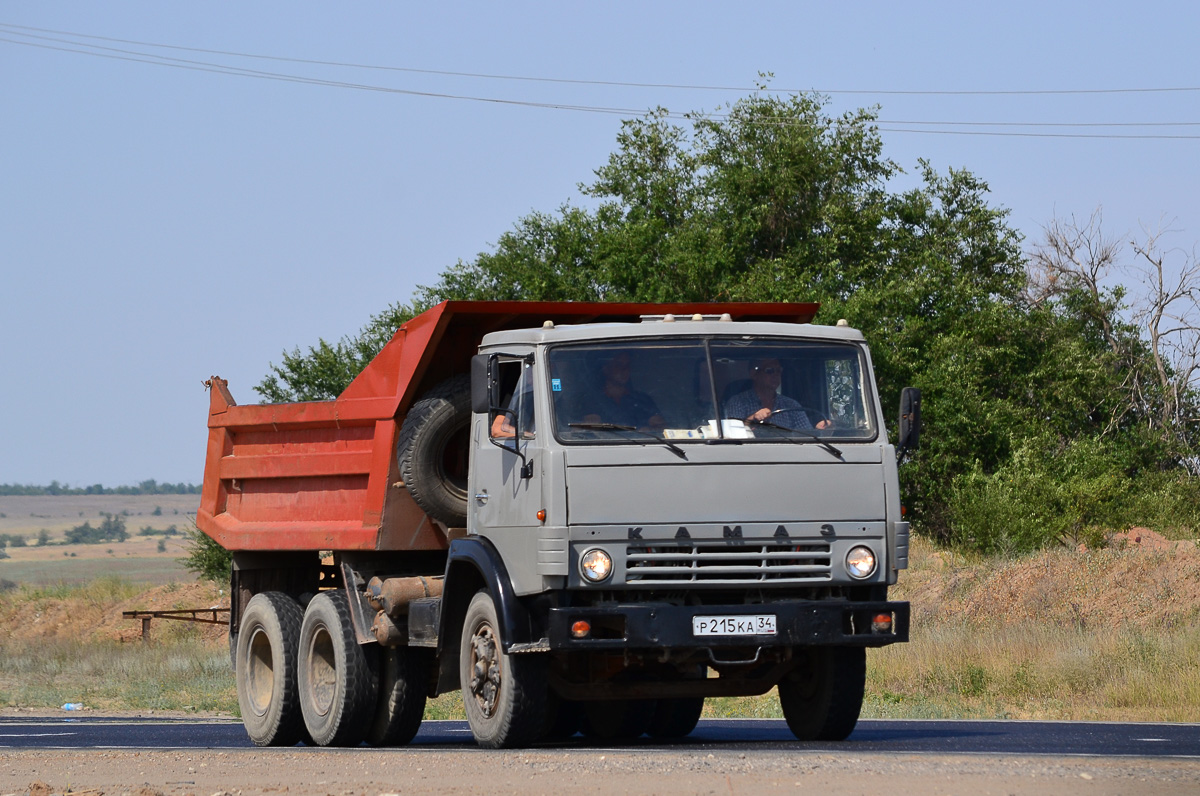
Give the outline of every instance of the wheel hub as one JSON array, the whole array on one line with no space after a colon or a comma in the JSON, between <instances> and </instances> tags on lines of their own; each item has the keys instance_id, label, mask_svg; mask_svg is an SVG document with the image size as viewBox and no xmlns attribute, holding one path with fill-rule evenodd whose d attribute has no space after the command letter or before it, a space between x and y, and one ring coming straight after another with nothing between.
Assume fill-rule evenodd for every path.
<instances>
[{"instance_id":1,"label":"wheel hub","mask_svg":"<svg viewBox=\"0 0 1200 796\"><path fill-rule=\"evenodd\" d=\"M494 714L498 701L501 684L501 677L498 647L495 634L491 627L485 624L478 628L472 638L470 691L484 717L489 718Z\"/></svg>"}]
</instances>

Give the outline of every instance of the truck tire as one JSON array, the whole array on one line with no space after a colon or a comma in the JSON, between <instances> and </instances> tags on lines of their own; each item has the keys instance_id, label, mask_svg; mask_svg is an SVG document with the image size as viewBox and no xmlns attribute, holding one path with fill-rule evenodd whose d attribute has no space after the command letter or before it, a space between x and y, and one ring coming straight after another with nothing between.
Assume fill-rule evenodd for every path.
<instances>
[{"instance_id":1,"label":"truck tire","mask_svg":"<svg viewBox=\"0 0 1200 796\"><path fill-rule=\"evenodd\" d=\"M305 724L314 743L321 746L356 746L364 739L375 711L378 685L377 674L371 658L377 651L359 645L354 633L348 600L343 590L321 592L309 602L300 628L298 674L300 702Z\"/></svg>"},{"instance_id":2,"label":"truck tire","mask_svg":"<svg viewBox=\"0 0 1200 796\"><path fill-rule=\"evenodd\" d=\"M668 739L683 738L690 734L696 727L703 711L704 697L672 698L658 700L647 731L651 737Z\"/></svg>"},{"instance_id":3,"label":"truck tire","mask_svg":"<svg viewBox=\"0 0 1200 796\"><path fill-rule=\"evenodd\" d=\"M504 653L494 604L487 591L480 591L471 600L464 619L460 650L460 679L466 716L477 743L484 748L516 748L526 746L536 740L544 730L548 690L546 656L537 653L512 655Z\"/></svg>"},{"instance_id":4,"label":"truck tire","mask_svg":"<svg viewBox=\"0 0 1200 796\"><path fill-rule=\"evenodd\" d=\"M565 741L578 733L582 719L582 706L579 702L565 699L551 690L548 694L546 714L541 737L543 741L556 742Z\"/></svg>"},{"instance_id":5,"label":"truck tire","mask_svg":"<svg viewBox=\"0 0 1200 796\"><path fill-rule=\"evenodd\" d=\"M399 647L380 649L380 687L375 715L366 735L366 742L373 746L399 746L407 744L415 737L423 718L430 674L430 657L427 650L414 648Z\"/></svg>"},{"instance_id":6,"label":"truck tire","mask_svg":"<svg viewBox=\"0 0 1200 796\"><path fill-rule=\"evenodd\" d=\"M411 406L401 426L397 451L400 476L417 505L431 517L451 527L465 527L467 514L467 467L469 447L470 405L470 383L468 375L460 375L443 382L432 389Z\"/></svg>"},{"instance_id":7,"label":"truck tire","mask_svg":"<svg viewBox=\"0 0 1200 796\"><path fill-rule=\"evenodd\" d=\"M642 699L629 699L627 700L611 700L589 701L584 703L581 732L588 738L604 741L624 741L636 739L648 730L656 709L656 700Z\"/></svg>"},{"instance_id":8,"label":"truck tire","mask_svg":"<svg viewBox=\"0 0 1200 796\"><path fill-rule=\"evenodd\" d=\"M282 592L264 592L252 596L240 620L240 629L234 640L235 676L239 704L245 729L256 746L292 746L305 738L305 727L300 705L297 678L297 659L303 611L296 601Z\"/></svg>"},{"instance_id":9,"label":"truck tire","mask_svg":"<svg viewBox=\"0 0 1200 796\"><path fill-rule=\"evenodd\" d=\"M854 729L860 713L864 694L866 669L864 648L814 647L800 650L801 660L798 666L779 683L778 692L783 713L789 727L798 740L840 741L846 739Z\"/></svg>"}]
</instances>

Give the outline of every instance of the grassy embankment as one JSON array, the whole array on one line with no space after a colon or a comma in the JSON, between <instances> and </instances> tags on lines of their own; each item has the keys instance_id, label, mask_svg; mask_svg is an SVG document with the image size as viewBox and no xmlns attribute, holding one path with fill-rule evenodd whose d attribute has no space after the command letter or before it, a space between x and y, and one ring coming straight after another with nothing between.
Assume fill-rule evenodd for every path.
<instances>
[{"instance_id":1,"label":"grassy embankment","mask_svg":"<svg viewBox=\"0 0 1200 796\"><path fill-rule=\"evenodd\" d=\"M1090 551L1056 550L1019 558L971 558L918 543L894 596L914 603L912 643L868 652L868 695L863 715L894 717L986 717L1200 721L1200 551L1191 543ZM224 635L221 628L157 621L150 646L138 643L138 622L120 618L120 611L136 608L188 608L227 603L217 587L199 583L148 587L110 578L75 586L23 586L0 593L0 705L54 709L71 700L98 710L194 709L237 713ZM778 703L771 695L759 698L709 700L706 710L712 716L779 716ZM452 693L432 702L429 717L461 717L460 697Z\"/></svg>"}]
</instances>

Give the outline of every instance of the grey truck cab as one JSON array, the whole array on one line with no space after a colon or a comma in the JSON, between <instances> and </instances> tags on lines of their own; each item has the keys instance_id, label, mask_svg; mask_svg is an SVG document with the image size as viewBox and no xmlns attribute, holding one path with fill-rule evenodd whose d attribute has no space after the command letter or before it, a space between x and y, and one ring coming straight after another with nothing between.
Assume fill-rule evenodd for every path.
<instances>
[{"instance_id":1,"label":"grey truck cab","mask_svg":"<svg viewBox=\"0 0 1200 796\"><path fill-rule=\"evenodd\" d=\"M475 562L461 572L496 571L470 603L457 609L464 618L458 651L442 645L444 688L461 685L472 730L485 745L509 745L513 738L572 733L579 723L595 737L686 735L696 725L705 697L762 694L777 686L787 724L800 739L843 739L856 725L864 690L865 649L908 640L909 604L887 600L887 590L907 564L909 525L901 517L896 448L888 438L862 333L848 327L667 316L620 324L555 325L487 334L472 365L467 535L451 544L446 580L448 590L460 563ZM915 444L917 395L905 391L904 445ZM443 623L456 609L443 605Z\"/></svg>"}]
</instances>

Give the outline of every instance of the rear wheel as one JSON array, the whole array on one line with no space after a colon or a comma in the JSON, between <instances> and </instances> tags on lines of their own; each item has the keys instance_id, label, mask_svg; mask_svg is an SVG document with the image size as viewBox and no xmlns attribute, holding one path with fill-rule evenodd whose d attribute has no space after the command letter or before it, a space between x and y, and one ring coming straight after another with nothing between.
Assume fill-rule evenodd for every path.
<instances>
[{"instance_id":1,"label":"rear wheel","mask_svg":"<svg viewBox=\"0 0 1200 796\"><path fill-rule=\"evenodd\" d=\"M473 597L466 613L460 645L460 679L466 716L477 743L486 748L511 748L525 746L537 739L545 729L547 694L547 663L544 655L534 653L511 655L504 652L494 603L487 592L481 591Z\"/></svg>"},{"instance_id":2,"label":"rear wheel","mask_svg":"<svg viewBox=\"0 0 1200 796\"><path fill-rule=\"evenodd\" d=\"M696 727L703 711L704 697L659 699L647 731L650 736L658 738L681 738L690 734Z\"/></svg>"},{"instance_id":3,"label":"rear wheel","mask_svg":"<svg viewBox=\"0 0 1200 796\"><path fill-rule=\"evenodd\" d=\"M565 699L550 691L547 703L546 718L542 735L542 739L547 741L556 742L567 740L579 732L582 716L582 705L578 702Z\"/></svg>"},{"instance_id":4,"label":"rear wheel","mask_svg":"<svg viewBox=\"0 0 1200 796\"><path fill-rule=\"evenodd\" d=\"M314 742L322 746L356 746L364 739L375 709L378 684L372 658L378 649L360 646L354 634L348 601L344 591L323 591L312 599L305 612L300 634L300 659L298 664L300 701L305 724Z\"/></svg>"},{"instance_id":5,"label":"rear wheel","mask_svg":"<svg viewBox=\"0 0 1200 796\"><path fill-rule=\"evenodd\" d=\"M430 657L427 650L402 647L380 649L380 688L375 715L366 737L368 743L375 746L397 746L407 744L416 734L422 721L426 700L430 668Z\"/></svg>"},{"instance_id":6,"label":"rear wheel","mask_svg":"<svg viewBox=\"0 0 1200 796\"><path fill-rule=\"evenodd\" d=\"M649 730L656 708L656 700L639 699L590 701L584 703L584 713L581 732L587 737L603 741L634 740Z\"/></svg>"},{"instance_id":7,"label":"rear wheel","mask_svg":"<svg viewBox=\"0 0 1200 796\"><path fill-rule=\"evenodd\" d=\"M780 703L789 728L799 740L841 741L848 737L854 729L860 713L865 687L865 648L812 647L799 650L800 660L797 667L780 682L778 688Z\"/></svg>"},{"instance_id":8,"label":"rear wheel","mask_svg":"<svg viewBox=\"0 0 1200 796\"><path fill-rule=\"evenodd\" d=\"M302 740L306 733L299 701L297 678L297 656L303 611L296 601L282 592L263 592L252 597L240 620L238 633L234 638L235 676L239 703L244 725L252 741L259 746L291 746Z\"/></svg>"}]
</instances>

